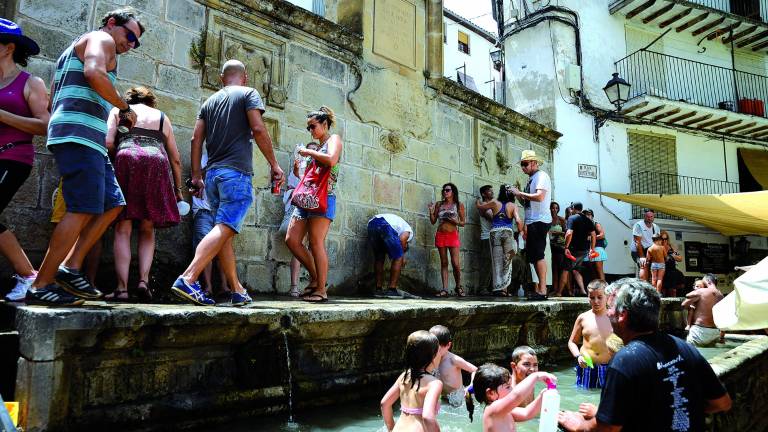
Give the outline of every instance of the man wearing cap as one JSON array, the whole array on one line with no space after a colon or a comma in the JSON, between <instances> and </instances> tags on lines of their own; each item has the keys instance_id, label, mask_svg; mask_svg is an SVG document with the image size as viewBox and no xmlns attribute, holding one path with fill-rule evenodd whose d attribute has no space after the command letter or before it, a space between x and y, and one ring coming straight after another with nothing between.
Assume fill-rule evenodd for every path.
<instances>
[{"instance_id":1,"label":"man wearing cap","mask_svg":"<svg viewBox=\"0 0 768 432\"><path fill-rule=\"evenodd\" d=\"M0 18L0 213L4 210L18 190L29 176L32 169L34 158L34 146L32 142L34 135L45 135L49 120L47 91L44 82L39 78L21 70L18 66L25 67L30 56L39 54L39 47L33 40L23 35L22 29L14 22ZM13 290L5 297L9 301L23 301L29 287L35 278L36 273L29 260L12 232L4 225L0 223L0 254L8 259L14 270L17 282Z\"/></svg>"},{"instance_id":2,"label":"man wearing cap","mask_svg":"<svg viewBox=\"0 0 768 432\"><path fill-rule=\"evenodd\" d=\"M241 306L251 302L251 298L240 283L237 274L234 250L232 244L234 236L240 232L246 215L253 201L252 179L253 173L253 139L270 166L272 180L281 183L284 174L275 157L271 139L262 118L266 106L257 90L246 86L248 78L244 64L237 60L228 60L223 64L220 79L224 87L210 97L203 103L194 127L191 145L191 175L195 195L199 197L205 192L216 224L200 242L195 251L195 256L187 268L173 283L171 290L176 296L188 302L203 306L211 306L216 303L202 291L197 279L214 257L218 257L220 270L224 273L231 291L231 306ZM201 161L203 140L205 141L208 158L204 182Z\"/></svg>"},{"instance_id":3,"label":"man wearing cap","mask_svg":"<svg viewBox=\"0 0 768 432\"><path fill-rule=\"evenodd\" d=\"M371 218L367 224L368 242L374 254L375 261L374 265L376 282L376 288L375 297L402 298L404 292L398 291L397 286L401 269L405 261L403 256L408 249L409 242L413 239L413 230L409 224L398 215L388 214L378 214ZM385 255L388 255L391 261L391 270L390 279L387 291L383 291L383 274Z\"/></svg>"},{"instance_id":4,"label":"man wearing cap","mask_svg":"<svg viewBox=\"0 0 768 432\"><path fill-rule=\"evenodd\" d=\"M116 89L117 56L139 46L139 38L145 30L130 9L110 11L102 19L100 28L77 38L59 57L51 92L51 116L48 128L47 148L52 152L62 179L62 192L67 211L53 232L48 249L36 279L27 294L26 302L55 305L80 305L87 299L96 299L102 295L89 281L80 270L86 254L109 226L125 204L124 197L115 177L113 168L108 157L105 143L108 115L113 106L120 109L120 117L132 124L136 122L136 116Z\"/></svg>"},{"instance_id":5,"label":"man wearing cap","mask_svg":"<svg viewBox=\"0 0 768 432\"><path fill-rule=\"evenodd\" d=\"M552 219L550 210L551 194L552 187L550 178L547 173L539 169L543 160L535 154L534 150L523 150L520 162L521 170L530 177L524 191L513 188L512 192L517 198L522 200L525 211L525 229L523 233L523 237L526 243L526 255L529 263L533 264L539 281L535 293L530 298L534 300L545 300L547 296L546 278L547 268L545 257L545 251L547 235Z\"/></svg>"}]
</instances>

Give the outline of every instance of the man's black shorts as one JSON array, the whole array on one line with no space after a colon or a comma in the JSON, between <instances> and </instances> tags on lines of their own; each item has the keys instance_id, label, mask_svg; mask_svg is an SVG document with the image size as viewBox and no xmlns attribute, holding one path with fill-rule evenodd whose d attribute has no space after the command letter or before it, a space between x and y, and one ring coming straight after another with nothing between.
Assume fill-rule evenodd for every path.
<instances>
[{"instance_id":1,"label":"man's black shorts","mask_svg":"<svg viewBox=\"0 0 768 432\"><path fill-rule=\"evenodd\" d=\"M529 263L533 264L540 260L544 259L548 232L551 225L550 223L540 222L536 222L531 224L527 225L527 236L525 246L527 259Z\"/></svg>"},{"instance_id":2,"label":"man's black shorts","mask_svg":"<svg viewBox=\"0 0 768 432\"><path fill-rule=\"evenodd\" d=\"M574 270L581 270L582 267L584 267L584 261L587 256L588 251L571 251L572 256L577 259L574 261L566 257L563 260L563 270L569 271Z\"/></svg>"}]
</instances>

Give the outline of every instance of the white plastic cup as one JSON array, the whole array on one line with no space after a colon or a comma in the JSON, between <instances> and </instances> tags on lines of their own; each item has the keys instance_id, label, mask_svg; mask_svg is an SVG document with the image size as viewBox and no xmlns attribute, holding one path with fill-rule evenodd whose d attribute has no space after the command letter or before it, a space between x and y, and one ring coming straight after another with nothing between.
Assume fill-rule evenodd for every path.
<instances>
[{"instance_id":1,"label":"white plastic cup","mask_svg":"<svg viewBox=\"0 0 768 432\"><path fill-rule=\"evenodd\" d=\"M186 203L188 202L182 200L177 202L178 209L180 216L185 216L189 213L191 208L189 203Z\"/></svg>"}]
</instances>

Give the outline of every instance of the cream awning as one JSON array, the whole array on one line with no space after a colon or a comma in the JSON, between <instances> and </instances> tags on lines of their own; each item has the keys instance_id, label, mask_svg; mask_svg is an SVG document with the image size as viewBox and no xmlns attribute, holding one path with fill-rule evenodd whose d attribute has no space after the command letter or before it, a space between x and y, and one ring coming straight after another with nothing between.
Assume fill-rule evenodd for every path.
<instances>
[{"instance_id":1,"label":"cream awning","mask_svg":"<svg viewBox=\"0 0 768 432\"><path fill-rule=\"evenodd\" d=\"M716 326L722 330L755 330L768 328L768 258L766 258L734 281L734 291L728 295L713 307L713 316Z\"/></svg>"},{"instance_id":2,"label":"cream awning","mask_svg":"<svg viewBox=\"0 0 768 432\"><path fill-rule=\"evenodd\" d=\"M727 236L750 235L768 236L768 191L729 194L695 195L684 195L672 194L668 195L648 194L625 194L606 192L597 192L604 195L621 201L646 207L672 215L679 216L711 228Z\"/></svg>"},{"instance_id":3,"label":"cream awning","mask_svg":"<svg viewBox=\"0 0 768 432\"><path fill-rule=\"evenodd\" d=\"M768 151L740 148L739 151L743 161L752 176L764 189L768 190Z\"/></svg>"}]
</instances>

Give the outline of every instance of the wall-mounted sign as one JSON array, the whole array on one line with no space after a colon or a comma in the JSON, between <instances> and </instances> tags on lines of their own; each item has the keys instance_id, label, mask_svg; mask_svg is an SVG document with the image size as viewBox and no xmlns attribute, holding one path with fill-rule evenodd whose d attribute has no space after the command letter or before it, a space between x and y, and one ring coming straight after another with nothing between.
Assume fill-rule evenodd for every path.
<instances>
[{"instance_id":1,"label":"wall-mounted sign","mask_svg":"<svg viewBox=\"0 0 768 432\"><path fill-rule=\"evenodd\" d=\"M596 165L578 164L578 176L585 178L597 179L598 171Z\"/></svg>"},{"instance_id":2,"label":"wall-mounted sign","mask_svg":"<svg viewBox=\"0 0 768 432\"><path fill-rule=\"evenodd\" d=\"M731 269L729 258L729 244L692 242L684 242L685 258L685 266L687 272L723 274L729 273Z\"/></svg>"}]
</instances>

